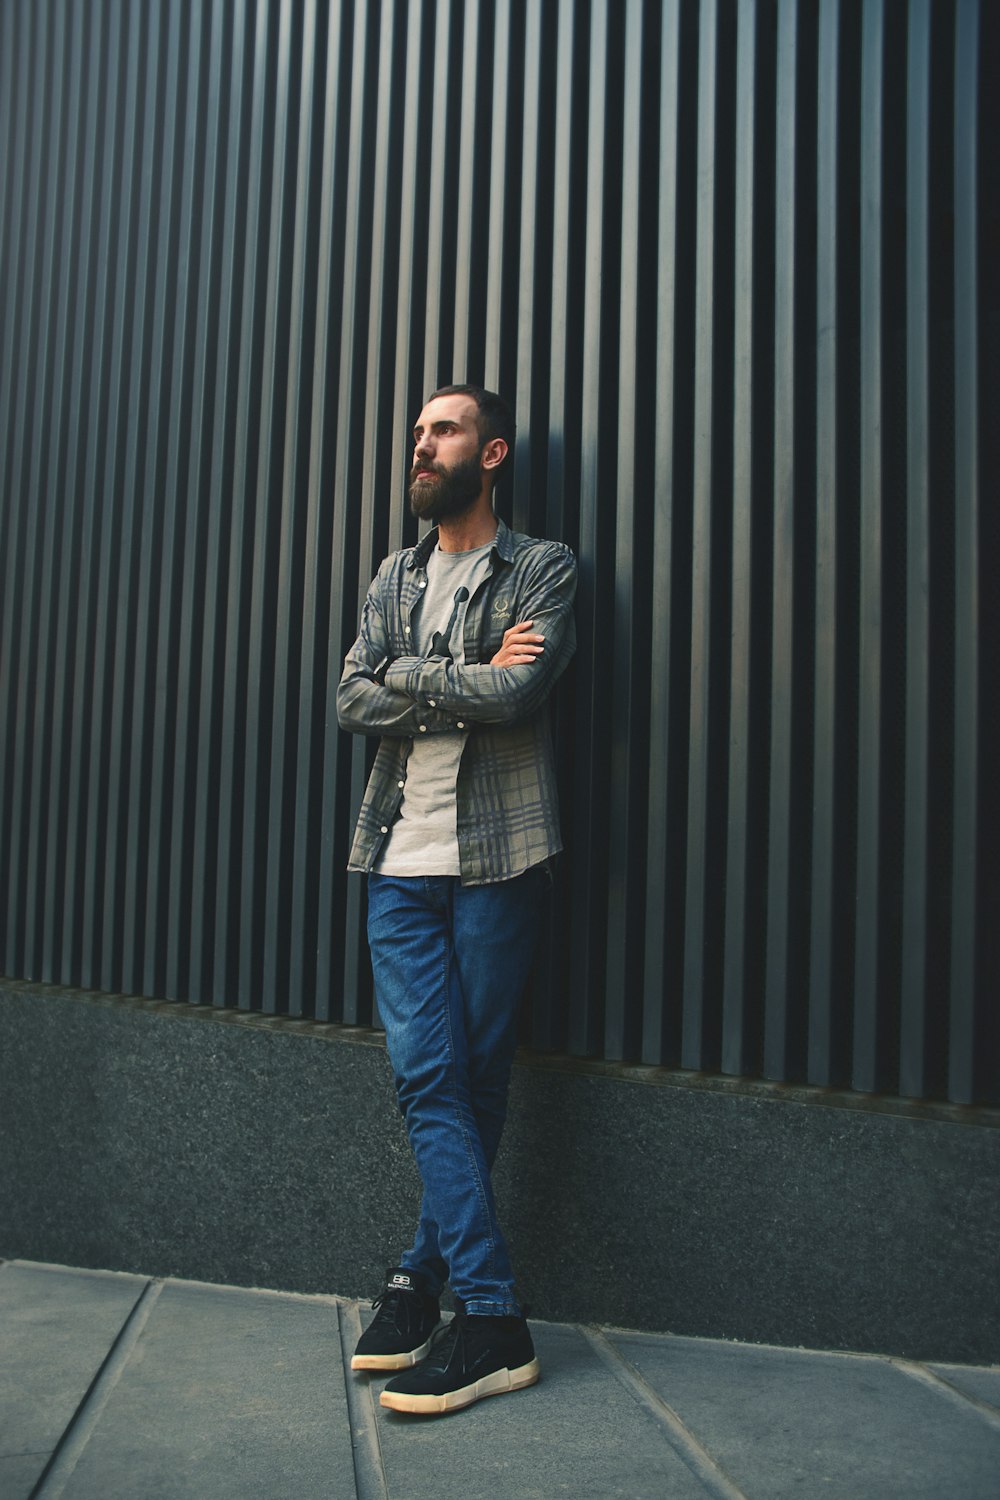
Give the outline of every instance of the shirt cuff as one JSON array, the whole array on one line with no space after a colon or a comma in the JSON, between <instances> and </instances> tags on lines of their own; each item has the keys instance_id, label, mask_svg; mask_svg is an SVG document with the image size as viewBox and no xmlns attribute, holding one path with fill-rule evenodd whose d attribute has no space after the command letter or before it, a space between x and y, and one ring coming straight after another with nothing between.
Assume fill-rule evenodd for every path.
<instances>
[{"instance_id":1,"label":"shirt cuff","mask_svg":"<svg viewBox=\"0 0 1000 1500\"><path fill-rule=\"evenodd\" d=\"M419 679L421 671L427 664L424 659L417 657L401 657L394 660L388 668L385 675L385 685L394 690L405 694L419 706L444 713L451 719L453 728L461 732L469 727L464 717L455 717L454 710L443 709L436 698L420 690ZM422 723L419 727L419 732L425 732L426 727Z\"/></svg>"}]
</instances>

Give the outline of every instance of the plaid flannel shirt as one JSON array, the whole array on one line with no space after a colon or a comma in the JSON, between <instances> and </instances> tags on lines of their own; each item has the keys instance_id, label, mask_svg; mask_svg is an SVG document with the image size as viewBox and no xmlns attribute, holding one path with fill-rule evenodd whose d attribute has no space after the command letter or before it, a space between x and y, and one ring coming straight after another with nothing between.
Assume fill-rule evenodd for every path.
<instances>
[{"instance_id":1,"label":"plaid flannel shirt","mask_svg":"<svg viewBox=\"0 0 1000 1500\"><path fill-rule=\"evenodd\" d=\"M414 735L469 729L457 779L457 832L463 885L485 884L511 878L544 861L561 848L556 783L547 705L549 692L576 649L572 608L576 584L576 561L568 546L513 533L500 519L486 578L469 602L464 627L465 665L412 655L412 613L427 585L426 562L438 538L435 529L415 547L392 553L381 565L364 603L359 636L347 655L337 695L338 722L347 731L382 737L359 814L348 869L369 872L399 808ZM503 668L489 665L508 628L529 619L545 638L543 653L533 663Z\"/></svg>"}]
</instances>

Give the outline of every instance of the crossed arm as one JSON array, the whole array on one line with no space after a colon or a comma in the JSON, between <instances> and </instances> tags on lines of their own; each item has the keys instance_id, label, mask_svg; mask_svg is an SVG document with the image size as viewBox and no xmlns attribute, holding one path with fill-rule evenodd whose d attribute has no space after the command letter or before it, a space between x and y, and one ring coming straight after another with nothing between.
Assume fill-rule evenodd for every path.
<instances>
[{"instance_id":1,"label":"crossed arm","mask_svg":"<svg viewBox=\"0 0 1000 1500\"><path fill-rule=\"evenodd\" d=\"M389 641L376 580L366 599L359 636L347 657L337 697L338 717L342 727L357 733L409 735L450 730L469 723L512 723L535 714L573 653L575 642L572 608L576 579L576 563L568 549L560 549L527 577L517 606L521 620L505 632L501 647L489 663L460 666L449 660L408 656L390 660Z\"/></svg>"}]
</instances>

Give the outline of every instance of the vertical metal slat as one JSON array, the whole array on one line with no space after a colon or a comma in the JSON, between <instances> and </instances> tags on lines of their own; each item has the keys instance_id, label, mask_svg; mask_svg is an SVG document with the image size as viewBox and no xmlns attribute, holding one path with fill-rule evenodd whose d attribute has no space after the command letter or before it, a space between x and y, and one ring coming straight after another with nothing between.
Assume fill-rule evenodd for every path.
<instances>
[{"instance_id":1,"label":"vertical metal slat","mask_svg":"<svg viewBox=\"0 0 1000 1500\"><path fill-rule=\"evenodd\" d=\"M0 348L5 347L7 329L14 305L9 276L9 264L12 251L16 253L17 243L11 231L13 185L17 178L16 123L18 112L18 77L17 70L18 48L16 39L17 11L13 3L0 8L0 140L5 144L0 156L0 276L5 290L0 302ZM6 508L6 498L0 484L0 541L3 536L3 518ZM6 433L8 408L5 402L0 408L0 433ZM6 452L6 438L3 447Z\"/></svg>"},{"instance_id":2,"label":"vertical metal slat","mask_svg":"<svg viewBox=\"0 0 1000 1500\"><path fill-rule=\"evenodd\" d=\"M43 947L44 925L43 817L47 806L51 740L47 723L48 697L39 687L47 675L55 603L53 591L60 520L53 479L52 444L48 423L58 376L54 355L60 336L55 317L58 249L62 226L68 140L63 108L71 93L65 15L57 9L52 22L52 80L53 108L47 123L49 143L45 172L46 200L38 249L40 268L40 308L37 338L40 366L35 391L31 397L33 420L30 471L25 492L35 501L31 509L38 512L35 548L28 546L28 573L37 583L37 633L33 631L27 656L22 652L14 722L21 725L29 761L30 792L14 791L13 808L25 817L26 849L20 864L25 868L22 972L39 977L44 964ZM3 848L14 848L14 840L4 840Z\"/></svg>"},{"instance_id":3,"label":"vertical metal slat","mask_svg":"<svg viewBox=\"0 0 1000 1500\"><path fill-rule=\"evenodd\" d=\"M202 61L201 15L193 15L185 28L183 137L178 143L177 280L173 290L170 385L167 407L165 483L161 508L162 534L160 549L159 612L150 658L155 664L157 690L153 709L150 766L150 851L146 890L146 929L151 938L144 946L144 993L167 993L169 998L177 998L177 991L167 987L167 951L169 930L169 887L171 863L183 855L183 795L171 769L171 759L185 760L187 752L188 695L180 709L177 685L177 620L183 609L186 515L197 510L197 495L191 484L189 463L191 451L189 390L192 378L191 302L197 305L198 246L195 237L195 198L201 130L197 107ZM170 818L171 791L181 793L175 819ZM180 845L175 852L171 846L174 831ZM190 516L190 530L196 531L196 515Z\"/></svg>"},{"instance_id":4,"label":"vertical metal slat","mask_svg":"<svg viewBox=\"0 0 1000 1500\"><path fill-rule=\"evenodd\" d=\"M582 431L579 509L580 566L576 610L578 641L575 741L576 756L573 798L575 837L586 856L575 862L570 875L574 916L580 940L574 943L570 961L570 988L575 1000L570 1024L571 1050L586 1053L599 1046L603 994L594 942L602 924L595 891L597 871L604 865L605 851L601 846L600 791L600 725L604 710L597 679L603 664L603 602L596 575L599 553L600 449L604 439L599 423L587 423ZM585 413L601 407L602 276L605 177L604 146L607 82L603 65L607 49L607 13L598 5L591 11L585 242L584 254L582 402Z\"/></svg>"},{"instance_id":5,"label":"vertical metal slat","mask_svg":"<svg viewBox=\"0 0 1000 1500\"><path fill-rule=\"evenodd\" d=\"M625 35L621 185L621 264L618 361L617 468L625 483L615 512L614 604L612 618L614 653L611 696L611 747L609 868L604 1055L616 1061L635 1054L641 1019L633 1000L633 912L641 906L644 892L643 868L635 853L640 845L639 819L646 823L634 769L637 708L640 694L648 689L648 661L635 638L636 625L635 574L639 540L636 491L638 461L639 269L642 135L643 17L641 0L628 0L625 11Z\"/></svg>"},{"instance_id":6,"label":"vertical metal slat","mask_svg":"<svg viewBox=\"0 0 1000 1500\"><path fill-rule=\"evenodd\" d=\"M351 492L353 445L350 438L356 416L354 382L355 351L363 324L363 184L361 170L361 152L365 125L363 84L366 62L366 39L363 17L356 14L353 41L350 128L347 171L346 207L343 234L345 250L337 415L337 443L334 485L334 565L340 573L346 597L350 595L348 559L357 555L349 541L355 524L356 497ZM361 931L362 897L358 881L347 882L342 982L344 999L343 1019L352 1024L368 1019L361 1008L364 947ZM351 771L351 806L360 805L366 766L366 743L361 736L348 743L341 737L341 743ZM342 849L335 856L340 867L346 862ZM368 573L364 560L360 560L360 573Z\"/></svg>"},{"instance_id":7,"label":"vertical metal slat","mask_svg":"<svg viewBox=\"0 0 1000 1500\"><path fill-rule=\"evenodd\" d=\"M681 1062L683 1067L704 1068L709 996L705 992L706 907L710 733L710 671L712 646L712 596L713 455L716 225L714 163L718 147L717 116L717 67L718 17L716 0L701 0L700 15L698 86L698 145L695 316L693 524L691 569L692 583L691 649L683 1016Z\"/></svg>"},{"instance_id":8,"label":"vertical metal slat","mask_svg":"<svg viewBox=\"0 0 1000 1500\"><path fill-rule=\"evenodd\" d=\"M244 134L242 128L245 62L248 46L246 9L234 8L230 41L224 64L230 80L229 110L224 143L225 189L220 210L222 225L216 355L214 373L214 421L211 440L208 519L205 535L205 619L199 673L198 740L195 754L194 835L191 871L190 962L187 984L190 1001L202 1004L215 995L212 977L218 954L225 951L227 911L218 898L217 866L220 783L230 781L220 755L221 707L230 659L226 651L225 606L227 589L225 527L234 533L234 494L225 492L226 465L239 385L240 345L236 331L240 291L238 238L244 225L239 170ZM214 54L221 11L213 17L212 48ZM210 174L206 174L205 193L211 192Z\"/></svg>"},{"instance_id":9,"label":"vertical metal slat","mask_svg":"<svg viewBox=\"0 0 1000 1500\"><path fill-rule=\"evenodd\" d=\"M45 681L45 698L41 722L47 745L44 788L39 784L40 807L29 825L38 830L42 907L40 977L48 982L61 976L61 961L56 930L58 913L57 882L62 876L61 814L64 803L64 779L61 773L65 751L63 734L57 730L65 694L73 574L78 563L72 552L71 508L66 499L67 422L60 421L50 443L47 480L53 521L52 594L38 659L39 682ZM86 134L85 62L82 13L75 11L67 47L65 188L63 192L57 249L58 278L53 315L55 338L52 362L52 407L62 415L66 412L70 393L73 289L80 259L76 237L80 197L81 162Z\"/></svg>"},{"instance_id":10,"label":"vertical metal slat","mask_svg":"<svg viewBox=\"0 0 1000 1500\"><path fill-rule=\"evenodd\" d=\"M571 212L571 177L573 117L572 54L574 31L573 0L559 0L553 169L554 183L552 213L553 267L566 267L566 276L553 278L550 297L549 363L548 460L546 475L546 511L552 536L569 540L571 520L566 492L567 392L568 332L572 237Z\"/></svg>"},{"instance_id":11,"label":"vertical metal slat","mask_svg":"<svg viewBox=\"0 0 1000 1500\"><path fill-rule=\"evenodd\" d=\"M8 429L9 452L2 455L11 465L10 491L12 499L24 493L30 481L32 419L38 407L35 385L38 362L38 326L42 313L37 285L39 228L43 213L43 185L47 175L43 167L50 134L39 109L32 123L30 155L28 159L22 243L24 252L16 285L21 311L16 362L18 377L9 399L13 407L13 430ZM9 546L0 656L0 684L9 683L9 711L13 724L24 723L28 687L32 672L35 560L39 506L16 505L16 524ZM9 822L3 847L10 871L6 889L8 960L16 973L24 964L25 828L25 783L30 784L30 750L23 734L14 739L12 765L8 771L0 761L0 798L4 796L6 776L11 776L12 786ZM43 9L37 8L31 99L44 101L52 36Z\"/></svg>"},{"instance_id":12,"label":"vertical metal slat","mask_svg":"<svg viewBox=\"0 0 1000 1500\"><path fill-rule=\"evenodd\" d=\"M907 65L907 232L906 237L907 379L906 692L902 958L899 1091L905 1095L921 1096L927 1083L927 922L929 675L930 611L929 503L930 499L929 406L929 142L931 17L929 0L911 0L908 12Z\"/></svg>"},{"instance_id":13,"label":"vertical metal slat","mask_svg":"<svg viewBox=\"0 0 1000 1500\"><path fill-rule=\"evenodd\" d=\"M102 48L103 82L103 137L94 188L99 197L90 358L90 370L87 378L86 439L81 488L85 498L81 582L75 625L75 686L70 756L68 864L74 868L75 920L79 927L78 982L89 988L97 981L99 958L99 926L93 894L97 881L100 767L104 720L106 716L104 657L98 654L103 609L101 560L113 539L114 513L105 500L106 456L103 401L108 384L112 311L115 295L111 248L115 214L119 212L121 127L119 113L122 90L122 15L112 8Z\"/></svg>"},{"instance_id":14,"label":"vertical metal slat","mask_svg":"<svg viewBox=\"0 0 1000 1500\"><path fill-rule=\"evenodd\" d=\"M572 0L561 0L558 8L551 149L552 162L551 227L553 276L542 317L547 320L547 411L536 407L538 421L544 424L547 436L545 462L545 535L575 544L576 515L567 493L567 428L570 420L567 372L571 286L571 174L573 123L573 86L572 69L574 17ZM544 1016L536 1005L533 1016L535 1046L564 1047L568 1030L565 1002L568 976L562 960L561 935L568 923L567 874L563 874L550 903L545 965L537 981L548 997ZM556 705L564 723L569 716L569 702L565 686ZM572 829L566 828L563 835L572 840ZM555 267L566 268L562 276L555 274Z\"/></svg>"},{"instance_id":15,"label":"vertical metal slat","mask_svg":"<svg viewBox=\"0 0 1000 1500\"><path fill-rule=\"evenodd\" d=\"M754 489L753 480L754 255L757 38L758 12L756 2L741 5L738 16L736 83L735 310L734 315L733 482L728 803L726 856L723 997L722 1070L735 1075L749 1070L746 965L746 940L750 777L751 599L753 585L752 546Z\"/></svg>"},{"instance_id":16,"label":"vertical metal slat","mask_svg":"<svg viewBox=\"0 0 1000 1500\"><path fill-rule=\"evenodd\" d=\"M463 44L461 70L461 114L457 192L457 226L454 257L455 271L452 293L454 300L454 330L451 362L452 378L457 384L470 381L472 298L473 222L479 208L480 186L475 177L476 147L476 119L480 54L483 38L480 0L466 0L463 10Z\"/></svg>"},{"instance_id":17,"label":"vertical metal slat","mask_svg":"<svg viewBox=\"0 0 1000 1500\"><path fill-rule=\"evenodd\" d=\"M130 992L153 993L156 932L155 908L147 905L148 880L160 855L158 831L152 822L161 809L153 806L150 792L156 700L162 684L157 681L157 610L166 629L169 604L161 595L163 468L167 460L170 437L169 416L172 269L170 257L152 250L148 404L140 439L144 461L141 468L139 555L135 599L135 638L131 696L132 717L129 750L129 788L124 902L123 965L126 986ZM167 15L166 72L158 166L159 208L149 230L162 241L177 212L179 166L169 128L176 121L182 86L182 24L177 11Z\"/></svg>"},{"instance_id":18,"label":"vertical metal slat","mask_svg":"<svg viewBox=\"0 0 1000 1500\"><path fill-rule=\"evenodd\" d=\"M768 796L767 932L764 1031L764 1076L772 1079L785 1077L788 1063L789 993L789 925L793 688L793 655L795 568L794 545L796 489L795 420L795 309L797 268L795 250L796 211L795 194L798 105L796 79L798 56L798 13L796 0L780 0L778 15L775 271L773 536L771 638L770 765Z\"/></svg>"},{"instance_id":19,"label":"vertical metal slat","mask_svg":"<svg viewBox=\"0 0 1000 1500\"><path fill-rule=\"evenodd\" d=\"M421 187L428 214L427 267L424 294L424 332L423 395L450 379L451 350L441 349L441 327L445 298L444 241L447 200L446 190L453 147L447 129L449 97L449 54L453 43L450 0L437 0L434 41L434 71L431 85L432 119L429 149L421 159Z\"/></svg>"},{"instance_id":20,"label":"vertical metal slat","mask_svg":"<svg viewBox=\"0 0 1000 1500\"><path fill-rule=\"evenodd\" d=\"M292 74L297 62L292 53L293 7L285 0L279 7L273 110L273 169L268 216L268 231L259 418L257 440L252 560L248 605L249 622L242 830L241 887L238 990L241 1006L252 1006L258 999L267 1013L276 1010L276 996L262 992L262 951L271 937L262 927L266 874L259 869L265 841L257 835L258 818L266 815L266 745L269 739L268 722L272 709L271 657L274 623L274 603L270 556L276 514L280 517L282 496L275 483L275 447L280 451L284 410L283 343L286 332L279 319L281 289L287 273L284 175L290 126Z\"/></svg>"},{"instance_id":21,"label":"vertical metal slat","mask_svg":"<svg viewBox=\"0 0 1000 1500\"><path fill-rule=\"evenodd\" d=\"M979 0L960 0L956 15L954 79L954 214L955 224L953 301L955 324L955 529L954 760L952 852L949 1068L949 1099L970 1104L976 1096L977 1048L976 1003L977 877L979 758L980 595L978 554L980 510L978 214Z\"/></svg>"},{"instance_id":22,"label":"vertical metal slat","mask_svg":"<svg viewBox=\"0 0 1000 1500\"><path fill-rule=\"evenodd\" d=\"M840 101L840 0L823 0L819 22L817 167L816 436L816 525L814 675L813 792L808 1058L808 1079L825 1086L834 1082L833 1058L836 1041L832 971L834 951L834 847L836 776L836 678L838 645L837 620L838 377L840 312L838 294L838 128Z\"/></svg>"},{"instance_id":23,"label":"vertical metal slat","mask_svg":"<svg viewBox=\"0 0 1000 1500\"><path fill-rule=\"evenodd\" d=\"M534 277L538 221L539 126L541 74L541 18L538 0L528 0L524 49L524 105L521 136L521 199L517 312L516 378L512 403L518 423L519 439L515 447L514 485L518 508L514 518L515 529L528 531L531 499L533 386L535 319Z\"/></svg>"},{"instance_id":24,"label":"vertical metal slat","mask_svg":"<svg viewBox=\"0 0 1000 1500\"><path fill-rule=\"evenodd\" d=\"M62 887L56 924L62 932L56 969L64 982L79 983L79 920L82 895L78 854L81 814L81 773L83 721L87 708L87 643L94 529L98 522L94 496L82 483L88 452L88 417L95 384L99 383L99 362L90 358L94 352L94 304L102 305L96 284L104 271L99 259L103 217L98 197L101 169L99 150L101 115L107 103L104 97L106 36L100 11L89 16L86 115L81 171L77 279L72 297L75 309L68 375L69 432L66 461L66 512L68 609L60 624L63 641L62 662L67 678L56 687L59 695L54 730L65 771L65 822L60 824L60 842L52 857L58 861Z\"/></svg>"},{"instance_id":25,"label":"vertical metal slat","mask_svg":"<svg viewBox=\"0 0 1000 1500\"><path fill-rule=\"evenodd\" d=\"M357 582L358 599L362 600L373 570L384 551L384 518L386 514L385 474L394 475L393 489L403 490L400 464L409 464L409 441L398 453L385 451L386 436L391 430L381 399L383 388L388 386L389 352L386 268L390 255L390 206L377 194L373 204L371 293L369 297L365 375L364 436L361 469L360 519ZM393 102L399 103L393 88L392 60L396 41L395 18L392 5L383 6L376 118L375 165L376 181L387 171L393 120ZM367 994L369 987L363 932L365 926L362 882L349 880L346 917L351 938L345 953L345 994L357 994L354 1013L360 1019L368 1019ZM359 743L351 747L352 805L361 800L369 746Z\"/></svg>"},{"instance_id":26,"label":"vertical metal slat","mask_svg":"<svg viewBox=\"0 0 1000 1500\"><path fill-rule=\"evenodd\" d=\"M25 194L33 190L27 166L32 136L29 103L33 95L31 74L32 24L37 8L7 6L2 11L9 28L16 27L16 39L8 33L5 45L9 45L11 69L8 101L9 134L4 136L4 238L1 243L4 298L0 326L0 433L4 437L0 457L0 532L8 581L16 577L11 541L21 520L9 467L13 460L13 391L17 362L14 355L20 344L19 330L25 303L20 295L21 259L31 253L24 234ZM9 683L9 651L13 613L13 590L5 581L0 648L0 683ZM5 764L8 747L5 739L0 745L0 816L2 812Z\"/></svg>"},{"instance_id":27,"label":"vertical metal slat","mask_svg":"<svg viewBox=\"0 0 1000 1500\"><path fill-rule=\"evenodd\" d=\"M250 413L255 403L257 363L254 354L259 248L265 225L266 206L262 181L267 91L268 0L257 0L251 104L247 200L245 214L246 251L243 266L243 293L237 349L239 376L237 387L233 476L233 518L230 532L224 648L227 669L224 677L221 728L215 962L213 988L214 1003L224 1005L243 1000L238 968L243 949L240 867L240 786L237 762L240 750L241 626L249 590L245 570L245 553L252 550L253 508L249 499L253 473L251 458L255 435L250 426Z\"/></svg>"},{"instance_id":28,"label":"vertical metal slat","mask_svg":"<svg viewBox=\"0 0 1000 1500\"><path fill-rule=\"evenodd\" d=\"M201 638L212 634L218 552L218 533L208 545L212 514L222 511L222 489L205 491L202 478L212 441L211 421L218 423L218 398L225 412L226 378L210 388L208 364L211 321L221 309L215 302L212 269L221 235L224 200L219 201L217 179L220 148L225 15L220 9L211 11L208 47L204 149L197 167L200 184L200 247L189 247L197 272L192 298L195 302L190 411L191 434L183 469L187 503L181 552L181 579L178 610L177 687L173 735L173 772L169 801L170 818L169 865L164 906L166 943L165 992L171 999L191 996L192 973L198 973L201 933L197 920L205 905L204 875L193 854L198 837L204 850L204 834L190 818L189 806L196 794L200 744L205 730L200 715L212 712L200 693L199 611ZM221 299L224 305L230 288L224 286ZM215 564L202 573L203 562ZM209 582L199 590L201 576Z\"/></svg>"},{"instance_id":29,"label":"vertical metal slat","mask_svg":"<svg viewBox=\"0 0 1000 1500\"><path fill-rule=\"evenodd\" d=\"M489 214L484 385L491 389L499 389L501 382L501 351L504 307L503 296L503 254L505 229L509 212L507 185L508 103L509 81L508 71L511 65L511 0L497 0L494 25L491 154L489 184Z\"/></svg>"},{"instance_id":30,"label":"vertical metal slat","mask_svg":"<svg viewBox=\"0 0 1000 1500\"><path fill-rule=\"evenodd\" d=\"M302 367L311 336L307 323L312 289L307 280L309 218L312 207L310 181L317 12L314 3L302 9L301 72L295 176L294 233L289 271L290 301L286 335L288 372L285 398L282 478L274 627L275 649L274 687L271 704L269 786L266 820L258 806L258 840L266 845L264 924L265 935L262 985L265 1007L302 1013L301 993L290 1004L288 962L295 935L286 933L284 904L292 828L290 795L286 797L287 765L294 760L299 726L295 711L298 666L294 658L301 638L301 586L295 574L295 533L299 501L298 480L303 444L308 442L308 371Z\"/></svg>"},{"instance_id":31,"label":"vertical metal slat","mask_svg":"<svg viewBox=\"0 0 1000 1500\"><path fill-rule=\"evenodd\" d=\"M883 435L882 346L882 178L884 34L885 26L883 0L866 0L862 19L861 168L861 211L860 234L861 276L860 422L861 430L858 771L853 1083L858 1090L874 1091L881 1081L879 1037L879 884L880 876L882 636L882 439Z\"/></svg>"},{"instance_id":32,"label":"vertical metal slat","mask_svg":"<svg viewBox=\"0 0 1000 1500\"><path fill-rule=\"evenodd\" d=\"M135 174L143 20L138 8L125 11L125 37L121 44L119 68L124 74L124 98L118 123L110 122L120 144L120 163L104 190L116 194L117 228L114 247L106 251L112 260L105 318L109 335L106 424L103 439L101 505L105 520L101 528L95 614L92 686L89 701L89 768L82 924L85 941L85 959L82 980L89 985L110 987L111 966L106 946L107 933L102 906L102 891L109 858L107 801L114 795L114 784L109 777L109 749L113 732L113 698L117 603L123 572L121 551L122 515L130 500L121 489L128 390L124 365L128 303L130 241L135 221Z\"/></svg>"},{"instance_id":33,"label":"vertical metal slat","mask_svg":"<svg viewBox=\"0 0 1000 1500\"><path fill-rule=\"evenodd\" d=\"M682 928L665 900L671 851L668 834L670 781L671 693L674 666L671 636L674 485L675 312L678 294L677 227L678 116L680 89L680 2L666 4L661 17L659 147L659 192L656 335L656 417L654 437L654 486L652 532L652 595L658 606L653 610L650 650L650 702L647 864L643 1001L642 1061L655 1064L663 1063L668 948L683 938Z\"/></svg>"},{"instance_id":34,"label":"vertical metal slat","mask_svg":"<svg viewBox=\"0 0 1000 1500\"><path fill-rule=\"evenodd\" d=\"M341 65L344 19L340 6L328 21L326 96L323 130L323 191L320 203L317 325L320 335L317 344L313 391L307 546L307 576L310 588L319 593L319 569L325 569L331 577L323 719L323 744L318 891L318 929L316 935L315 1014L324 1020L339 1014L340 975L335 968L333 905L336 873L345 861L342 850L335 847L338 796L337 775L341 745L334 705L336 686L341 670L341 605L348 590L344 559L319 555L320 506L331 503L323 488L323 478L336 470L338 434L331 432L328 415L337 386L329 378L336 370L331 349L321 352L320 345L336 326L339 290L333 281L331 262L334 237L340 227L335 223L336 193L342 169L337 154L337 130L340 105L337 88ZM308 784L300 778L296 818L303 818L302 788ZM298 876L293 898L301 905L306 898ZM307 656L302 679L304 692L307 684ZM333 492L334 510L344 499Z\"/></svg>"},{"instance_id":35,"label":"vertical metal slat","mask_svg":"<svg viewBox=\"0 0 1000 1500\"><path fill-rule=\"evenodd\" d=\"M128 321L123 384L127 394L125 411L120 555L123 560L116 599L107 782L117 793L109 797L104 882L102 896L101 987L133 990L138 986L131 960L134 938L130 934L126 969L126 894L135 882L127 861L134 693L139 550L143 516L146 508L144 488L140 478L144 458L151 349L151 303L156 250L152 225L156 185L157 123L163 102L159 84L159 37L155 23L147 17L145 23L144 77L140 93L142 117L138 122L137 165L132 188L136 201L132 315Z\"/></svg>"}]
</instances>

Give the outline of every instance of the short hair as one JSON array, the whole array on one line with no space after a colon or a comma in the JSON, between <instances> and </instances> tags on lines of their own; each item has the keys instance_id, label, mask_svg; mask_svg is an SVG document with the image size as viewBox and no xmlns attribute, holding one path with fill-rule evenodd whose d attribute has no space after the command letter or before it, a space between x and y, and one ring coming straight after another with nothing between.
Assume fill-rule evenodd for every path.
<instances>
[{"instance_id":1,"label":"short hair","mask_svg":"<svg viewBox=\"0 0 1000 1500\"><path fill-rule=\"evenodd\" d=\"M481 445L485 446L492 439L499 437L507 444L507 454L494 473L497 478L509 467L514 448L516 430L514 416L508 404L499 394L471 384L450 384L437 389L428 397L428 401L447 395L466 395L475 401L478 411L477 424Z\"/></svg>"}]
</instances>

